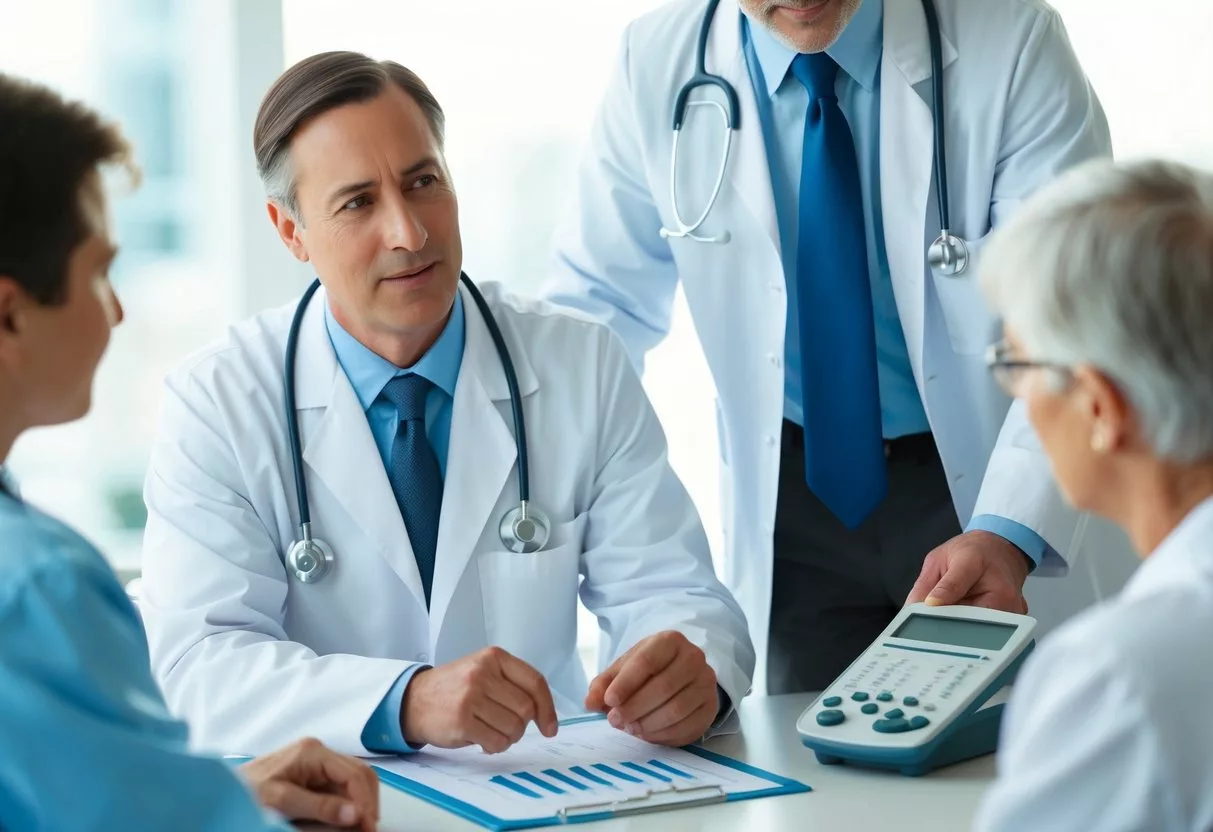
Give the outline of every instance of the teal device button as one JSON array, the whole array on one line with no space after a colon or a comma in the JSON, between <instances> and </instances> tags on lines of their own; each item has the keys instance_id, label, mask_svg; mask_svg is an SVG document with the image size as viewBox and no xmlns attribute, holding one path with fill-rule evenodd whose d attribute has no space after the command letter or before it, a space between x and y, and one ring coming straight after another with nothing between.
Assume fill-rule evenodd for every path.
<instances>
[{"instance_id":1,"label":"teal device button","mask_svg":"<svg viewBox=\"0 0 1213 832\"><path fill-rule=\"evenodd\" d=\"M819 725L825 727L830 727L838 725L845 721L845 714L840 710L831 709L819 712L816 716L816 720Z\"/></svg>"},{"instance_id":2,"label":"teal device button","mask_svg":"<svg viewBox=\"0 0 1213 832\"><path fill-rule=\"evenodd\" d=\"M873 724L873 729L878 732L883 733L902 733L910 730L910 723L904 719L882 719L876 720Z\"/></svg>"}]
</instances>

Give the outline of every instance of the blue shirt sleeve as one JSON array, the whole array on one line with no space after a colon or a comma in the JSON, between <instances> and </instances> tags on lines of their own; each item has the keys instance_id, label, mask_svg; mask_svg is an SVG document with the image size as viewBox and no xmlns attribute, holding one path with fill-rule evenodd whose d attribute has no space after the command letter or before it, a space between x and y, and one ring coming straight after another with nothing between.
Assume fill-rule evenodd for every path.
<instances>
[{"instance_id":1,"label":"blue shirt sleeve","mask_svg":"<svg viewBox=\"0 0 1213 832\"><path fill-rule=\"evenodd\" d=\"M1038 534L1023 524L993 514L986 514L973 517L965 531L986 531L1000 536L1020 549L1031 562L1034 570L1047 555L1059 557L1049 544Z\"/></svg>"},{"instance_id":2,"label":"blue shirt sleeve","mask_svg":"<svg viewBox=\"0 0 1213 832\"><path fill-rule=\"evenodd\" d=\"M262 811L239 778L219 759L192 755L187 748L187 727L170 715L151 674L143 628L135 610L100 555L73 534L44 523L30 534L30 522L14 522L0 515L0 566L6 575L0 589L0 735L0 824L9 829L179 828L184 824L203 831L290 829Z\"/></svg>"},{"instance_id":3,"label":"blue shirt sleeve","mask_svg":"<svg viewBox=\"0 0 1213 832\"><path fill-rule=\"evenodd\" d=\"M420 746L415 746L405 741L400 721L403 699L410 681L418 671L430 667L426 665L413 665L402 673L368 720L361 736L361 741L369 752L388 754L405 754L420 750Z\"/></svg>"}]
</instances>

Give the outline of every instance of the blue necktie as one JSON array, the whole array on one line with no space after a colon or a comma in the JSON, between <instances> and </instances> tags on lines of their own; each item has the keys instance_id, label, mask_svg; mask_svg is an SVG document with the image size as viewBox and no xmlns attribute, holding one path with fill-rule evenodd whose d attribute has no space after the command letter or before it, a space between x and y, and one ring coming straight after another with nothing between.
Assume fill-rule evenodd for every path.
<instances>
[{"instance_id":1,"label":"blue necktie","mask_svg":"<svg viewBox=\"0 0 1213 832\"><path fill-rule=\"evenodd\" d=\"M853 138L835 94L838 65L825 53L797 55L792 64L792 73L808 90L809 102L805 123L799 199L797 281L802 371L806 480L813 493L849 528L857 528L885 497L887 476L879 398L874 325L861 190Z\"/></svg>"},{"instance_id":2,"label":"blue necktie","mask_svg":"<svg viewBox=\"0 0 1213 832\"><path fill-rule=\"evenodd\" d=\"M388 475L395 498L401 512L415 556L428 606L431 594L444 483L437 457L425 434L425 413L426 395L432 385L426 378L413 374L394 377L383 389L382 395L397 408L400 421L392 447Z\"/></svg>"}]
</instances>

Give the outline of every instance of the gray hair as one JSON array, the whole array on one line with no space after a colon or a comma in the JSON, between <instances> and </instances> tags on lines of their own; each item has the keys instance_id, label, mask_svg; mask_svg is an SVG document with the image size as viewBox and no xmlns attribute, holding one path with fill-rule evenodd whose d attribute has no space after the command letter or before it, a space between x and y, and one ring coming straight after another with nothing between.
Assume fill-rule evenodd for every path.
<instances>
[{"instance_id":1,"label":"gray hair","mask_svg":"<svg viewBox=\"0 0 1213 832\"><path fill-rule=\"evenodd\" d=\"M1184 464L1213 456L1213 175L1178 163L1151 160L1119 165L1102 159L1074 169L1036 195L993 235L982 257L981 278L986 295L1033 360L1092 365L1117 384L1135 410L1149 444L1157 455Z\"/></svg>"}]
</instances>

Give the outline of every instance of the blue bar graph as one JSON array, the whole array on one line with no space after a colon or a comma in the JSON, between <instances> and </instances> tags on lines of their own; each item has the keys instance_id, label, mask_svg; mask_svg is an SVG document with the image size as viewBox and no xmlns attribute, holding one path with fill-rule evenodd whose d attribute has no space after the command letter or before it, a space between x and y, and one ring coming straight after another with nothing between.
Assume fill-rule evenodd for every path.
<instances>
[{"instance_id":1,"label":"blue bar graph","mask_svg":"<svg viewBox=\"0 0 1213 832\"><path fill-rule=\"evenodd\" d=\"M665 783L673 782L671 777L659 773L634 762L626 761L621 763L622 766L656 780Z\"/></svg>"},{"instance_id":2,"label":"blue bar graph","mask_svg":"<svg viewBox=\"0 0 1213 832\"><path fill-rule=\"evenodd\" d=\"M565 794L564 790L551 784L535 775L528 772L516 772L513 776L518 779L525 780L553 794Z\"/></svg>"},{"instance_id":3,"label":"blue bar graph","mask_svg":"<svg viewBox=\"0 0 1213 832\"><path fill-rule=\"evenodd\" d=\"M657 760L649 760L649 765L686 779L694 779L693 776L674 767L664 762Z\"/></svg>"},{"instance_id":4,"label":"blue bar graph","mask_svg":"<svg viewBox=\"0 0 1213 832\"><path fill-rule=\"evenodd\" d=\"M592 766L598 770L624 781L639 784L644 783L640 779L622 772L604 763L596 763Z\"/></svg>"},{"instance_id":5,"label":"blue bar graph","mask_svg":"<svg viewBox=\"0 0 1213 832\"><path fill-rule=\"evenodd\" d=\"M607 763L590 763L562 768L550 768L539 771L518 771L491 777L490 782L523 797L540 800L550 795L563 796L579 792L592 793L608 790L619 791L629 784L653 787L657 784L672 784L676 779L695 780L693 775L665 762L656 759L645 762L623 761Z\"/></svg>"},{"instance_id":6,"label":"blue bar graph","mask_svg":"<svg viewBox=\"0 0 1213 832\"><path fill-rule=\"evenodd\" d=\"M591 782L614 789L619 788L612 783L598 775L591 772L583 766L571 766L570 771Z\"/></svg>"},{"instance_id":7,"label":"blue bar graph","mask_svg":"<svg viewBox=\"0 0 1213 832\"><path fill-rule=\"evenodd\" d=\"M504 775L498 775L491 778L489 781L504 787L524 796L536 799L541 799L541 795L516 783Z\"/></svg>"},{"instance_id":8,"label":"blue bar graph","mask_svg":"<svg viewBox=\"0 0 1213 832\"><path fill-rule=\"evenodd\" d=\"M555 769L548 769L541 772L546 776L564 783L569 786L581 791L590 791L589 787L573 778Z\"/></svg>"}]
</instances>

